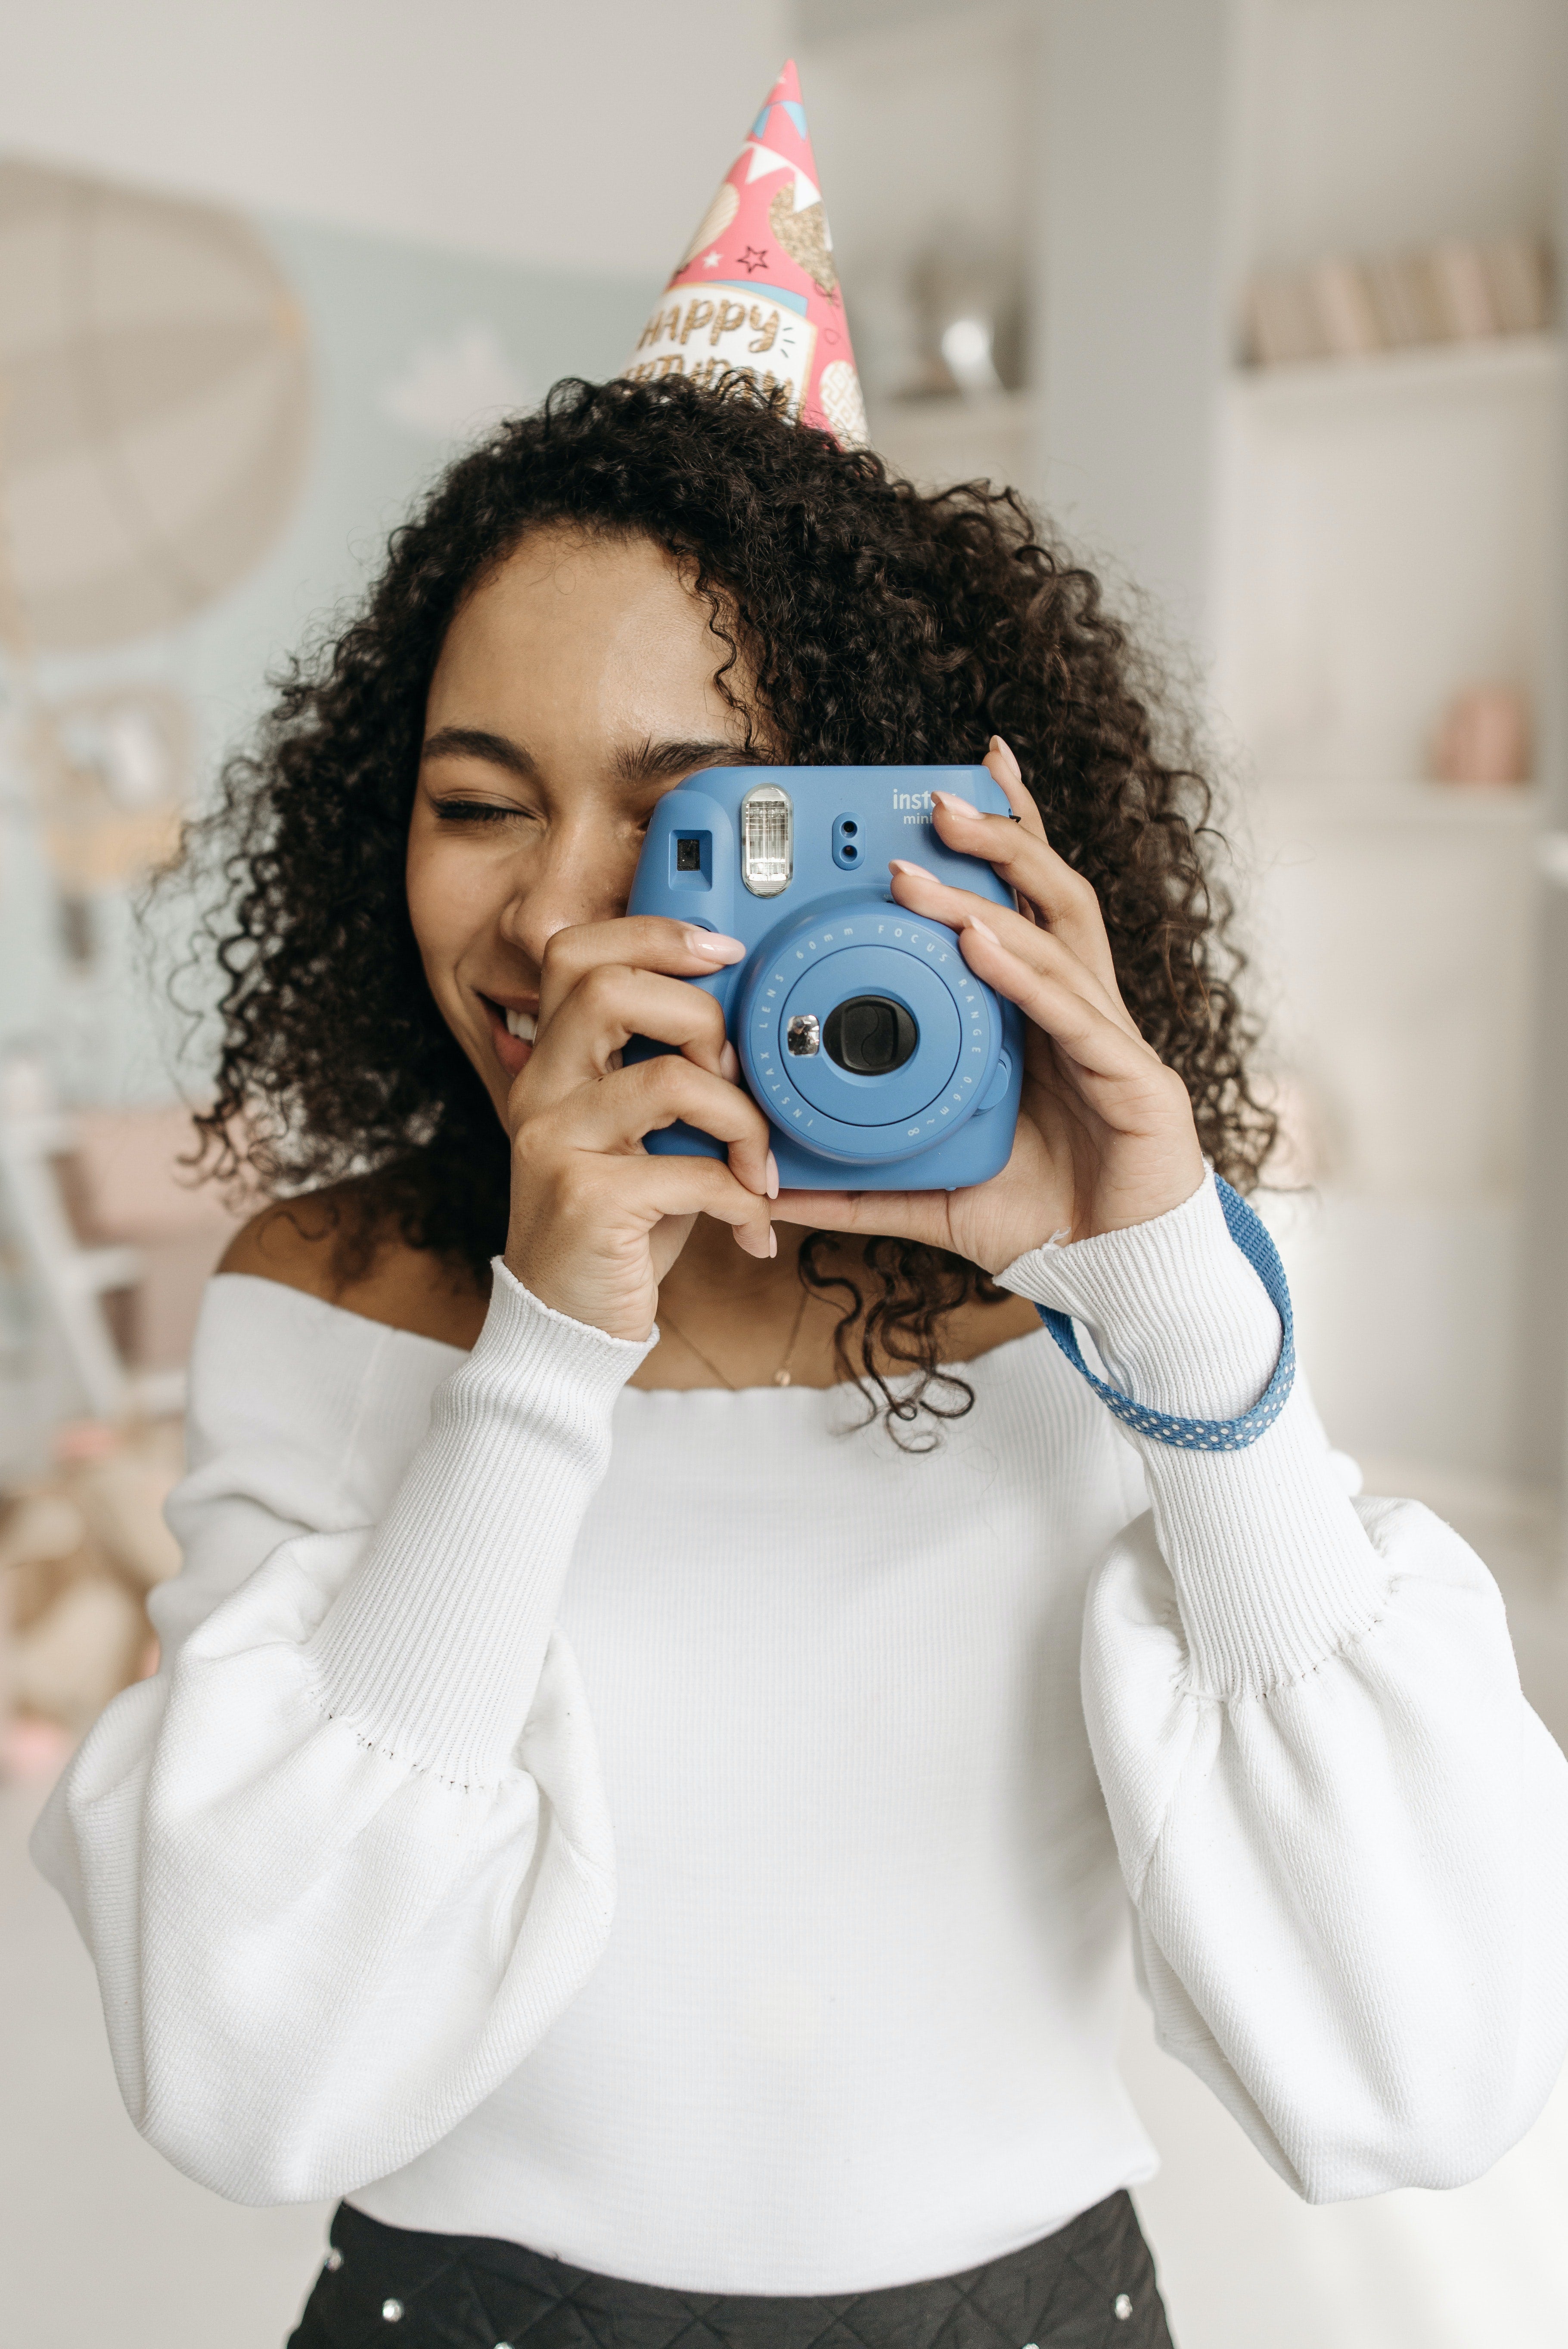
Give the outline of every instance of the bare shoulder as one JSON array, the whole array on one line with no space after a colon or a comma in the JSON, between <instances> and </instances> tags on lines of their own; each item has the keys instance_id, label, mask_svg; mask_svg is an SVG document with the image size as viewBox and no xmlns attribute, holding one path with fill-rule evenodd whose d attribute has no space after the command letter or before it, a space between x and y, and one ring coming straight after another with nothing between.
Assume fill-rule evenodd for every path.
<instances>
[{"instance_id":1,"label":"bare shoulder","mask_svg":"<svg viewBox=\"0 0 1568 2349\"><path fill-rule=\"evenodd\" d=\"M390 1222L366 1228L355 1185L346 1183L267 1206L239 1231L221 1259L217 1271L268 1279L301 1290L363 1318L459 1347L471 1347L483 1322L490 1297L467 1273L429 1251L412 1247Z\"/></svg>"},{"instance_id":2,"label":"bare shoulder","mask_svg":"<svg viewBox=\"0 0 1568 2349\"><path fill-rule=\"evenodd\" d=\"M218 1272L263 1278L303 1289L336 1303L340 1288L333 1268L341 1233L341 1213L333 1189L269 1205L248 1222L230 1242L217 1268Z\"/></svg>"}]
</instances>

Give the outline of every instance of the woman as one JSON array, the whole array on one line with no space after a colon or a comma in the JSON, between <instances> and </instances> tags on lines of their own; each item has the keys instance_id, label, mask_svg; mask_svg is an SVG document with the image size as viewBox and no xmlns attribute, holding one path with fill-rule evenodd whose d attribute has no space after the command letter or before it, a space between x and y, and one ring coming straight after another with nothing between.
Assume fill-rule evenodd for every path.
<instances>
[{"instance_id":1,"label":"woman","mask_svg":"<svg viewBox=\"0 0 1568 2349\"><path fill-rule=\"evenodd\" d=\"M1122 635L1008 500L969 490L927 500L761 403L675 385L571 387L458 464L393 550L363 617L284 693L258 755L232 771L217 834L233 894L211 926L227 987L215 1146L245 1117L263 1174L292 1196L250 1226L212 1286L192 1368L191 1472L170 1507L188 1563L156 1600L162 1669L109 1708L53 1800L39 1847L96 1953L122 2091L139 2128L191 2176L247 2201L347 2196L296 2342L603 2340L1160 2342L1169 2337L1126 2191L1153 2161L1113 2067L1128 1933L1161 2033L1301 2193L1317 2199L1473 2177L1526 2128L1560 2062L1568 1768L1521 1700L1498 1594L1465 1545L1415 1504L1352 1500L1291 1369L1287 1307L1266 1247L1203 1163L1248 1182L1266 1144L1199 849L1202 786L1162 761ZM1005 1173L955 1195L778 1195L767 1133L698 978L738 947L623 910L650 807L678 779L717 762L955 762L984 753L1018 822L941 801L936 829L1016 890L1010 915L899 863L893 898L956 929L969 964L1028 1019L1025 1110ZM680 1115L726 1143L727 1163L647 1154L640 1137ZM1037 1306L1077 1316L1107 1371L1091 1382L1037 1323ZM634 1032L679 1049L622 1067Z\"/></svg>"}]
</instances>

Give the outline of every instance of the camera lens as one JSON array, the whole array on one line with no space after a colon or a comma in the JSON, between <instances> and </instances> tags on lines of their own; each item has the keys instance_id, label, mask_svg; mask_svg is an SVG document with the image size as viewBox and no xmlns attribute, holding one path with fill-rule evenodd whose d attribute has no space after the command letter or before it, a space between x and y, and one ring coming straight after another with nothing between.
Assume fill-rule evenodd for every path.
<instances>
[{"instance_id":1,"label":"camera lens","mask_svg":"<svg viewBox=\"0 0 1568 2349\"><path fill-rule=\"evenodd\" d=\"M919 1036L914 1021L903 1006L879 996L860 996L838 1005L822 1026L822 1040L828 1053L839 1066L855 1074L886 1075L904 1065L915 1050Z\"/></svg>"}]
</instances>

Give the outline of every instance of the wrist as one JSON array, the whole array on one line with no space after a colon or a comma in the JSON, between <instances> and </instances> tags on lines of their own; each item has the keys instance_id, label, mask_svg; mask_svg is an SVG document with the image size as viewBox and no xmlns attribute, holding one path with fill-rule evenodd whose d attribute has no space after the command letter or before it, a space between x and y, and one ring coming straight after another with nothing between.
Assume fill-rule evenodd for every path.
<instances>
[{"instance_id":1,"label":"wrist","mask_svg":"<svg viewBox=\"0 0 1568 2349\"><path fill-rule=\"evenodd\" d=\"M1071 1245L1154 1224L1181 1209L1202 1190L1209 1173L1194 1134L1190 1150L1171 1153L1156 1169L1145 1170L1135 1185L1111 1181L1096 1193L1084 1226L1071 1234Z\"/></svg>"},{"instance_id":2,"label":"wrist","mask_svg":"<svg viewBox=\"0 0 1568 2349\"><path fill-rule=\"evenodd\" d=\"M603 1319L594 1308L604 1302L567 1283L542 1281L504 1254L491 1260L498 1291L504 1284L512 1300L511 1311L521 1310L541 1330L554 1329L558 1340L583 1352L583 1360L625 1361L627 1374L652 1347L654 1316L650 1309L638 1328L630 1327L630 1317L607 1313ZM627 1327L611 1326L615 1319L627 1320Z\"/></svg>"},{"instance_id":3,"label":"wrist","mask_svg":"<svg viewBox=\"0 0 1568 2349\"><path fill-rule=\"evenodd\" d=\"M655 1301L650 1282L616 1277L616 1268L599 1265L582 1266L565 1247L541 1246L536 1235L522 1240L510 1234L507 1247L496 1262L537 1305L556 1319L573 1328L591 1330L618 1345L646 1346L652 1338Z\"/></svg>"},{"instance_id":4,"label":"wrist","mask_svg":"<svg viewBox=\"0 0 1568 2349\"><path fill-rule=\"evenodd\" d=\"M1000 1286L1071 1316L1088 1330L1113 1384L1143 1406L1172 1416L1227 1419L1249 1410L1267 1386L1277 1362L1282 1338L1281 1321L1258 1276L1230 1236L1212 1178L1205 1173L1192 1195L1159 1217L1067 1243L1049 1242L1018 1258L996 1277Z\"/></svg>"}]
</instances>

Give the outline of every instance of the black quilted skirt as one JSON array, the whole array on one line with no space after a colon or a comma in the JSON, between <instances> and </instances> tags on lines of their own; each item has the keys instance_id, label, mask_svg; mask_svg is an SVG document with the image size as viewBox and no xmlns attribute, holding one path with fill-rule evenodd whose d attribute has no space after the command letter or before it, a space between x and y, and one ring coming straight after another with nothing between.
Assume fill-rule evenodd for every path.
<instances>
[{"instance_id":1,"label":"black quilted skirt","mask_svg":"<svg viewBox=\"0 0 1568 2349\"><path fill-rule=\"evenodd\" d=\"M502 2240L392 2229L343 2204L333 2218L330 2251L288 2349L1171 2349L1152 2261L1127 2192L1113 2195L1047 2239L976 2270L909 2285L842 2295L769 2297L686 2292L601 2277Z\"/></svg>"}]
</instances>

